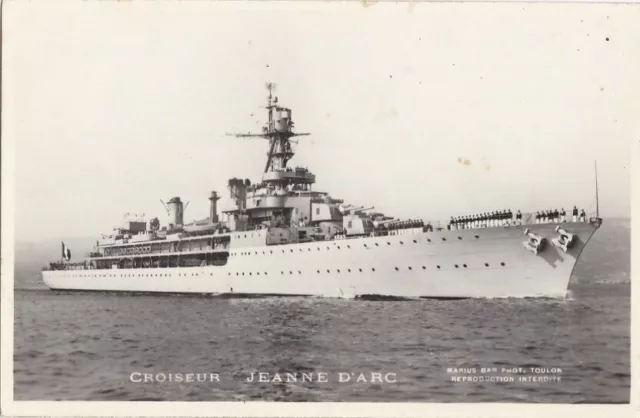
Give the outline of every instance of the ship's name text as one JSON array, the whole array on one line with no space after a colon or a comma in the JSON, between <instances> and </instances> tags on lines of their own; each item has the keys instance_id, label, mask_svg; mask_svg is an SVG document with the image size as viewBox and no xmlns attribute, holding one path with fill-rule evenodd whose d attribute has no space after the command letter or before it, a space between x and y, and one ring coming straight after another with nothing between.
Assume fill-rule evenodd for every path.
<instances>
[{"instance_id":1,"label":"ship's name text","mask_svg":"<svg viewBox=\"0 0 640 418\"><path fill-rule=\"evenodd\" d=\"M397 373L367 372L369 373L359 372L339 372L330 374L326 372L284 373L252 372L246 377L246 382L251 383L257 383L308 382L327 383L331 381L341 383L345 383L349 382L356 383L397 383Z\"/></svg>"},{"instance_id":2,"label":"ship's name text","mask_svg":"<svg viewBox=\"0 0 640 418\"><path fill-rule=\"evenodd\" d=\"M237 377L235 375L232 379L240 379L245 383L251 384L272 383L327 383L331 382L344 383L367 383L372 384L397 383L397 374L392 372L350 372L344 371L332 373L324 372L282 372L274 373L257 371L255 372L249 372ZM148 373L134 372L129 375L129 380L134 383L201 383L214 382L218 383L225 379L224 375L217 373Z\"/></svg>"}]
</instances>

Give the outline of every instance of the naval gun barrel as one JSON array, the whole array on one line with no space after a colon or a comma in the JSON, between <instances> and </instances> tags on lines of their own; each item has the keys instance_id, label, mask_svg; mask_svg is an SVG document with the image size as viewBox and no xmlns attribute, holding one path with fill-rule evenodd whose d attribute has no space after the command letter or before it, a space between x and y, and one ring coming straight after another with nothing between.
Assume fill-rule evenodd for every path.
<instances>
[{"instance_id":1,"label":"naval gun barrel","mask_svg":"<svg viewBox=\"0 0 640 418\"><path fill-rule=\"evenodd\" d=\"M338 206L339 211L343 214L347 213L351 213L352 214L358 212L367 211L375 208L373 206L369 207L363 206L355 206L350 204L346 205L342 204Z\"/></svg>"},{"instance_id":2,"label":"naval gun barrel","mask_svg":"<svg viewBox=\"0 0 640 418\"><path fill-rule=\"evenodd\" d=\"M353 209L350 210L355 213L356 212L362 212L374 209L374 206L367 207L363 206Z\"/></svg>"},{"instance_id":3,"label":"naval gun barrel","mask_svg":"<svg viewBox=\"0 0 640 418\"><path fill-rule=\"evenodd\" d=\"M374 226L376 227L380 227L385 226L392 222L394 222L394 219L388 219L384 220L377 220L373 221Z\"/></svg>"}]
</instances>

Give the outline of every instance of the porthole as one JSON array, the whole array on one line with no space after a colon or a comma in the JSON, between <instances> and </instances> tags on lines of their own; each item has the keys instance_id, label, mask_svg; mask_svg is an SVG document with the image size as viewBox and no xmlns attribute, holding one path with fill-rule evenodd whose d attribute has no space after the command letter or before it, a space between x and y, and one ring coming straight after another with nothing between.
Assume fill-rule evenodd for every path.
<instances>
[{"instance_id":1,"label":"porthole","mask_svg":"<svg viewBox=\"0 0 640 418\"><path fill-rule=\"evenodd\" d=\"M446 241L446 238L444 237L442 237L442 241Z\"/></svg>"},{"instance_id":2,"label":"porthole","mask_svg":"<svg viewBox=\"0 0 640 418\"><path fill-rule=\"evenodd\" d=\"M242 273L243 277L245 274L243 271Z\"/></svg>"},{"instance_id":3,"label":"porthole","mask_svg":"<svg viewBox=\"0 0 640 418\"><path fill-rule=\"evenodd\" d=\"M391 243L389 242L387 242L387 245L391 245Z\"/></svg>"},{"instance_id":4,"label":"porthole","mask_svg":"<svg viewBox=\"0 0 640 418\"><path fill-rule=\"evenodd\" d=\"M266 272L264 272L265 277L267 275L269 274Z\"/></svg>"},{"instance_id":5,"label":"porthole","mask_svg":"<svg viewBox=\"0 0 640 418\"><path fill-rule=\"evenodd\" d=\"M438 265L437 264L437 269L440 269L442 267Z\"/></svg>"},{"instance_id":6,"label":"porthole","mask_svg":"<svg viewBox=\"0 0 640 418\"><path fill-rule=\"evenodd\" d=\"M328 249L326 250L330 250L330 247L329 246L325 247Z\"/></svg>"},{"instance_id":7,"label":"porthole","mask_svg":"<svg viewBox=\"0 0 640 418\"><path fill-rule=\"evenodd\" d=\"M330 273L330 270L329 269L325 270L328 272L326 273Z\"/></svg>"},{"instance_id":8,"label":"porthole","mask_svg":"<svg viewBox=\"0 0 640 418\"><path fill-rule=\"evenodd\" d=\"M363 244L364 247L367 247L367 244Z\"/></svg>"},{"instance_id":9,"label":"porthole","mask_svg":"<svg viewBox=\"0 0 640 418\"><path fill-rule=\"evenodd\" d=\"M252 272L249 272L250 277L252 274Z\"/></svg>"},{"instance_id":10,"label":"porthole","mask_svg":"<svg viewBox=\"0 0 640 418\"><path fill-rule=\"evenodd\" d=\"M317 270L317 273L320 273L320 270Z\"/></svg>"},{"instance_id":11,"label":"porthole","mask_svg":"<svg viewBox=\"0 0 640 418\"><path fill-rule=\"evenodd\" d=\"M462 237L460 236L456 237L460 240L462 240Z\"/></svg>"},{"instance_id":12,"label":"porthole","mask_svg":"<svg viewBox=\"0 0 640 418\"><path fill-rule=\"evenodd\" d=\"M290 249L290 252L293 253L293 249Z\"/></svg>"},{"instance_id":13,"label":"porthole","mask_svg":"<svg viewBox=\"0 0 640 418\"><path fill-rule=\"evenodd\" d=\"M301 248L298 250L301 252L304 250Z\"/></svg>"},{"instance_id":14,"label":"porthole","mask_svg":"<svg viewBox=\"0 0 640 418\"><path fill-rule=\"evenodd\" d=\"M413 243L417 243L417 240L413 240Z\"/></svg>"},{"instance_id":15,"label":"porthole","mask_svg":"<svg viewBox=\"0 0 640 418\"><path fill-rule=\"evenodd\" d=\"M503 262L501 262L501 266L505 266L505 263Z\"/></svg>"},{"instance_id":16,"label":"porthole","mask_svg":"<svg viewBox=\"0 0 640 418\"><path fill-rule=\"evenodd\" d=\"M400 244L403 245L403 241L399 241Z\"/></svg>"},{"instance_id":17,"label":"porthole","mask_svg":"<svg viewBox=\"0 0 640 418\"><path fill-rule=\"evenodd\" d=\"M298 274L301 274L301 271L298 271Z\"/></svg>"},{"instance_id":18,"label":"porthole","mask_svg":"<svg viewBox=\"0 0 640 418\"><path fill-rule=\"evenodd\" d=\"M318 246L317 250L320 251L320 248Z\"/></svg>"},{"instance_id":19,"label":"porthole","mask_svg":"<svg viewBox=\"0 0 640 418\"><path fill-rule=\"evenodd\" d=\"M431 242L431 239L428 238L427 241L430 242Z\"/></svg>"},{"instance_id":20,"label":"porthole","mask_svg":"<svg viewBox=\"0 0 640 418\"><path fill-rule=\"evenodd\" d=\"M270 250L270 254L274 253L273 252L273 250Z\"/></svg>"},{"instance_id":21,"label":"porthole","mask_svg":"<svg viewBox=\"0 0 640 418\"><path fill-rule=\"evenodd\" d=\"M351 269L348 269L348 272L351 273Z\"/></svg>"},{"instance_id":22,"label":"porthole","mask_svg":"<svg viewBox=\"0 0 640 418\"><path fill-rule=\"evenodd\" d=\"M379 246L379 245L376 241L375 246Z\"/></svg>"},{"instance_id":23,"label":"porthole","mask_svg":"<svg viewBox=\"0 0 640 418\"><path fill-rule=\"evenodd\" d=\"M308 249L309 253L311 250L310 246Z\"/></svg>"},{"instance_id":24,"label":"porthole","mask_svg":"<svg viewBox=\"0 0 640 418\"><path fill-rule=\"evenodd\" d=\"M362 269L361 268L357 269L360 271L358 272L362 272Z\"/></svg>"},{"instance_id":25,"label":"porthole","mask_svg":"<svg viewBox=\"0 0 640 418\"><path fill-rule=\"evenodd\" d=\"M426 266L422 266L422 269L425 270L426 268Z\"/></svg>"},{"instance_id":26,"label":"porthole","mask_svg":"<svg viewBox=\"0 0 640 418\"><path fill-rule=\"evenodd\" d=\"M410 270L412 270L412 267L410 266L407 268Z\"/></svg>"},{"instance_id":27,"label":"porthole","mask_svg":"<svg viewBox=\"0 0 640 418\"><path fill-rule=\"evenodd\" d=\"M255 251L255 255L258 255L258 253L259 252Z\"/></svg>"},{"instance_id":28,"label":"porthole","mask_svg":"<svg viewBox=\"0 0 640 418\"><path fill-rule=\"evenodd\" d=\"M479 235L475 235L475 238L478 239L479 239Z\"/></svg>"},{"instance_id":29,"label":"porthole","mask_svg":"<svg viewBox=\"0 0 640 418\"><path fill-rule=\"evenodd\" d=\"M290 271L290 275L294 274L292 272L292 271Z\"/></svg>"},{"instance_id":30,"label":"porthole","mask_svg":"<svg viewBox=\"0 0 640 418\"><path fill-rule=\"evenodd\" d=\"M255 274L260 275L260 273L258 272Z\"/></svg>"},{"instance_id":31,"label":"porthole","mask_svg":"<svg viewBox=\"0 0 640 418\"><path fill-rule=\"evenodd\" d=\"M467 268L467 265L465 264L462 265L464 266L462 267Z\"/></svg>"},{"instance_id":32,"label":"porthole","mask_svg":"<svg viewBox=\"0 0 640 418\"><path fill-rule=\"evenodd\" d=\"M459 268L459 265L455 264L455 268Z\"/></svg>"},{"instance_id":33,"label":"porthole","mask_svg":"<svg viewBox=\"0 0 640 418\"><path fill-rule=\"evenodd\" d=\"M340 273L340 271L341 270L337 269L337 273Z\"/></svg>"},{"instance_id":34,"label":"porthole","mask_svg":"<svg viewBox=\"0 0 640 418\"><path fill-rule=\"evenodd\" d=\"M350 249L351 248L350 245L347 245L347 248Z\"/></svg>"},{"instance_id":35,"label":"porthole","mask_svg":"<svg viewBox=\"0 0 640 418\"><path fill-rule=\"evenodd\" d=\"M340 249L340 246L337 246L337 249Z\"/></svg>"},{"instance_id":36,"label":"porthole","mask_svg":"<svg viewBox=\"0 0 640 418\"><path fill-rule=\"evenodd\" d=\"M240 273L236 272L236 276L240 275L238 274Z\"/></svg>"},{"instance_id":37,"label":"porthole","mask_svg":"<svg viewBox=\"0 0 640 418\"><path fill-rule=\"evenodd\" d=\"M284 271L281 271L282 276L284 273Z\"/></svg>"},{"instance_id":38,"label":"porthole","mask_svg":"<svg viewBox=\"0 0 640 418\"><path fill-rule=\"evenodd\" d=\"M372 267L371 271L372 270L374 272L375 272L375 268Z\"/></svg>"},{"instance_id":39,"label":"porthole","mask_svg":"<svg viewBox=\"0 0 640 418\"><path fill-rule=\"evenodd\" d=\"M397 266L395 267L394 267L397 272L399 269Z\"/></svg>"},{"instance_id":40,"label":"porthole","mask_svg":"<svg viewBox=\"0 0 640 418\"><path fill-rule=\"evenodd\" d=\"M489 264L487 263L484 264L486 265L484 266L489 267Z\"/></svg>"},{"instance_id":41,"label":"porthole","mask_svg":"<svg viewBox=\"0 0 640 418\"><path fill-rule=\"evenodd\" d=\"M283 250L285 249L281 250L283 254L285 251Z\"/></svg>"}]
</instances>

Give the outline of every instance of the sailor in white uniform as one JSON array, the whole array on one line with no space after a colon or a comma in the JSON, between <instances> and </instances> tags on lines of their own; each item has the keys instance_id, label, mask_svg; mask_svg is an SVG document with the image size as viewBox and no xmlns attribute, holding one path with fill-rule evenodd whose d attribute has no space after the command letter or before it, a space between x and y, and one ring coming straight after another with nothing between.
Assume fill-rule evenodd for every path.
<instances>
[{"instance_id":1,"label":"sailor in white uniform","mask_svg":"<svg viewBox=\"0 0 640 418\"><path fill-rule=\"evenodd\" d=\"M582 209L580 215L580 222L586 222L586 214L584 209Z\"/></svg>"}]
</instances>

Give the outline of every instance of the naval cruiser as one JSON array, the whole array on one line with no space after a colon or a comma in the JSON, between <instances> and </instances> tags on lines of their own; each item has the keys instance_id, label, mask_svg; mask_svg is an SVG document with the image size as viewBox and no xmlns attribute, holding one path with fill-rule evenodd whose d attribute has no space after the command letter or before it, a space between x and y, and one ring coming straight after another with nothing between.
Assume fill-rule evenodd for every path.
<instances>
[{"instance_id":1,"label":"naval cruiser","mask_svg":"<svg viewBox=\"0 0 640 418\"><path fill-rule=\"evenodd\" d=\"M189 223L184 222L185 205L178 196L164 204L169 219L163 227L157 217L149 221L131 220L98 240L95 247L82 262L70 262L71 251L62 243L62 259L49 264L42 272L44 284L55 290L186 293L244 296L264 295L357 298L377 297L432 298L565 297L572 272L581 253L602 222L600 216L572 218L506 211L498 214L453 219L445 228L415 219L400 220L374 211L373 207L354 206L312 188L316 178L306 167L292 167L289 163L294 155L293 138L309 134L295 132L291 108L281 107L273 93L273 84L268 84L267 121L258 134L234 134L238 137L258 137L268 140L268 154L262 178L257 184L247 179L232 178L227 182L232 205L218 213L217 202L220 198L216 191L209 192L210 212L207 218Z\"/></svg>"}]
</instances>

